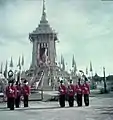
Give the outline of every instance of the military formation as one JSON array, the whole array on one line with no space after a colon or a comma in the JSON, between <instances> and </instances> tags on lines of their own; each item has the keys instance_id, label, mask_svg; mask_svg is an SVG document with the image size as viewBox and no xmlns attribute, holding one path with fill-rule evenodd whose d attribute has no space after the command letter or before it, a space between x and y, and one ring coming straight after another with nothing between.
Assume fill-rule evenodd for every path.
<instances>
[{"instance_id":1,"label":"military formation","mask_svg":"<svg viewBox=\"0 0 113 120\"><path fill-rule=\"evenodd\" d=\"M24 103L24 107L28 107L28 101L30 93L30 88L28 84L28 81L25 79L22 85L20 81L20 80L15 81L15 79L12 79L13 73L10 69L8 76L9 76L8 83L8 84L5 89L5 93L4 93L7 99L6 102L7 100L7 108L10 108L10 110L14 110L15 107L18 108L20 107L20 103L22 99Z\"/></svg>"},{"instance_id":2,"label":"military formation","mask_svg":"<svg viewBox=\"0 0 113 120\"><path fill-rule=\"evenodd\" d=\"M84 81L80 79L82 78L78 78L78 81L76 85L75 83L74 85L73 80L69 80L69 82L68 86L65 85L63 80L60 81L60 84L58 88L59 94L59 103L61 107L65 107L65 101L68 100L69 106L69 107L73 107L74 105L74 100L76 99L77 104L79 107L82 106L83 102L82 103L82 98L84 98L84 100L85 106L89 106L89 100L90 88L87 77L85 76L83 76L84 80L85 81L83 82L80 81ZM9 71L8 77L9 75L8 84L5 89L5 95L7 99L7 108L10 108L10 110L14 110L15 107L18 108L20 107L20 104L22 100L24 104L24 107L28 107L28 104L30 92L30 85L29 87L28 82L26 79L23 81L23 85L20 81L20 79L16 79L18 80L16 81L10 77L14 76L12 71Z\"/></svg>"},{"instance_id":3,"label":"military formation","mask_svg":"<svg viewBox=\"0 0 113 120\"><path fill-rule=\"evenodd\" d=\"M59 92L59 103L61 107L65 107L65 102L67 98L70 107L73 107L74 105L74 100L76 99L78 107L82 106L83 104L82 99L84 96L84 100L85 106L89 106L89 101L90 87L87 79L84 75L84 83L82 83L80 78L78 78L78 80L77 84L73 84L73 82L71 79L68 86L69 87L65 86L64 82L63 84L63 80L60 81Z\"/></svg>"}]
</instances>

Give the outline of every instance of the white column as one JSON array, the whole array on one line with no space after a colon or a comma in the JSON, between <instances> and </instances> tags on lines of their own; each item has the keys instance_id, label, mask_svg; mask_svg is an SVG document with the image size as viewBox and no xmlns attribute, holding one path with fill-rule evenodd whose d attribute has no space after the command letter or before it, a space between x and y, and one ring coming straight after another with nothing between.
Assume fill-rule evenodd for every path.
<instances>
[{"instance_id":1,"label":"white column","mask_svg":"<svg viewBox=\"0 0 113 120\"><path fill-rule=\"evenodd\" d=\"M39 42L37 46L38 46L37 52L37 56L38 60L40 59L40 44ZM38 61L38 62L39 62L39 61Z\"/></svg>"},{"instance_id":2,"label":"white column","mask_svg":"<svg viewBox=\"0 0 113 120\"><path fill-rule=\"evenodd\" d=\"M55 46L54 42L55 44L54 39L54 35L50 38L51 40L49 42L49 48L50 56L51 64L54 65L55 59L55 47L53 46Z\"/></svg>"},{"instance_id":3,"label":"white column","mask_svg":"<svg viewBox=\"0 0 113 120\"><path fill-rule=\"evenodd\" d=\"M37 64L37 40L35 40L34 43L34 68Z\"/></svg>"},{"instance_id":4,"label":"white column","mask_svg":"<svg viewBox=\"0 0 113 120\"><path fill-rule=\"evenodd\" d=\"M48 58L50 62L50 35L47 37L49 37L48 40Z\"/></svg>"},{"instance_id":5,"label":"white column","mask_svg":"<svg viewBox=\"0 0 113 120\"><path fill-rule=\"evenodd\" d=\"M34 56L35 50L35 42L33 40L33 44L32 57L32 65L33 69L35 65L35 54Z\"/></svg>"}]
</instances>

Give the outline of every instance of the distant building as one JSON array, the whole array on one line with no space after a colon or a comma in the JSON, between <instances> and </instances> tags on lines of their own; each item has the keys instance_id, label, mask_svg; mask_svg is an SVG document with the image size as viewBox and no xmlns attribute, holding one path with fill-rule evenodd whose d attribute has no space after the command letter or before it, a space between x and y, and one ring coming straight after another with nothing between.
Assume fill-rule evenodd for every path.
<instances>
[{"instance_id":1,"label":"distant building","mask_svg":"<svg viewBox=\"0 0 113 120\"><path fill-rule=\"evenodd\" d=\"M113 90L113 75L110 75L106 77L107 84L110 89Z\"/></svg>"},{"instance_id":2,"label":"distant building","mask_svg":"<svg viewBox=\"0 0 113 120\"><path fill-rule=\"evenodd\" d=\"M107 87L112 90L113 90L113 75L110 75L106 77L106 79ZM99 84L100 84L104 85L103 84L104 77L101 77L96 74L95 75L94 77L93 75L93 80ZM104 86L103 85L103 87L104 87Z\"/></svg>"}]
</instances>

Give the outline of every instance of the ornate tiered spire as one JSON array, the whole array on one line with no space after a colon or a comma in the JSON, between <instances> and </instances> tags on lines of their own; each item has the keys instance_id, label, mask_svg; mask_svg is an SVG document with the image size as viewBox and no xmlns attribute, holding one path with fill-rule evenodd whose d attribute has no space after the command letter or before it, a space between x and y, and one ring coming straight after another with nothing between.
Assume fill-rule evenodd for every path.
<instances>
[{"instance_id":1,"label":"ornate tiered spire","mask_svg":"<svg viewBox=\"0 0 113 120\"><path fill-rule=\"evenodd\" d=\"M45 9L46 11L45 4L45 0L43 0L43 8L42 13L41 22L43 22L47 21L46 18L46 14Z\"/></svg>"},{"instance_id":2,"label":"ornate tiered spire","mask_svg":"<svg viewBox=\"0 0 113 120\"><path fill-rule=\"evenodd\" d=\"M57 37L55 32L49 24L47 18L46 19L46 14L45 9L46 11L45 4L45 0L43 0L43 5L42 14L41 18L40 23L36 29L32 32L32 34L31 32L29 37L31 41L33 41L32 38L31 38L33 34L38 34L36 35L41 34L53 34L54 32L55 36L54 35L56 41L57 39Z\"/></svg>"}]
</instances>

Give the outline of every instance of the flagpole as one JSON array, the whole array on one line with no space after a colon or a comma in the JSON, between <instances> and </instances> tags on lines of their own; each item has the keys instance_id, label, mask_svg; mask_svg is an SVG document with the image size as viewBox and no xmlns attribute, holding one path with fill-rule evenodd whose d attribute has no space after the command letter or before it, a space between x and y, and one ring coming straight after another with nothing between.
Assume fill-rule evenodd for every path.
<instances>
[{"instance_id":1,"label":"flagpole","mask_svg":"<svg viewBox=\"0 0 113 120\"><path fill-rule=\"evenodd\" d=\"M19 77L18 75L19 79L18 81L20 82L21 80L21 68L22 66L20 62L20 56L19 58L18 65L17 65L19 73L18 71L18 73Z\"/></svg>"},{"instance_id":2,"label":"flagpole","mask_svg":"<svg viewBox=\"0 0 113 120\"><path fill-rule=\"evenodd\" d=\"M0 72L2 75L3 71L3 61L1 64Z\"/></svg>"},{"instance_id":3,"label":"flagpole","mask_svg":"<svg viewBox=\"0 0 113 120\"><path fill-rule=\"evenodd\" d=\"M7 59L6 62L4 73L4 76L7 80L7 72L8 74L7 67Z\"/></svg>"},{"instance_id":4,"label":"flagpole","mask_svg":"<svg viewBox=\"0 0 113 120\"><path fill-rule=\"evenodd\" d=\"M107 87L106 82L106 78L105 71L105 67L103 67L103 71L104 79L103 78L104 86L104 90L105 94L107 92L106 85Z\"/></svg>"}]
</instances>

